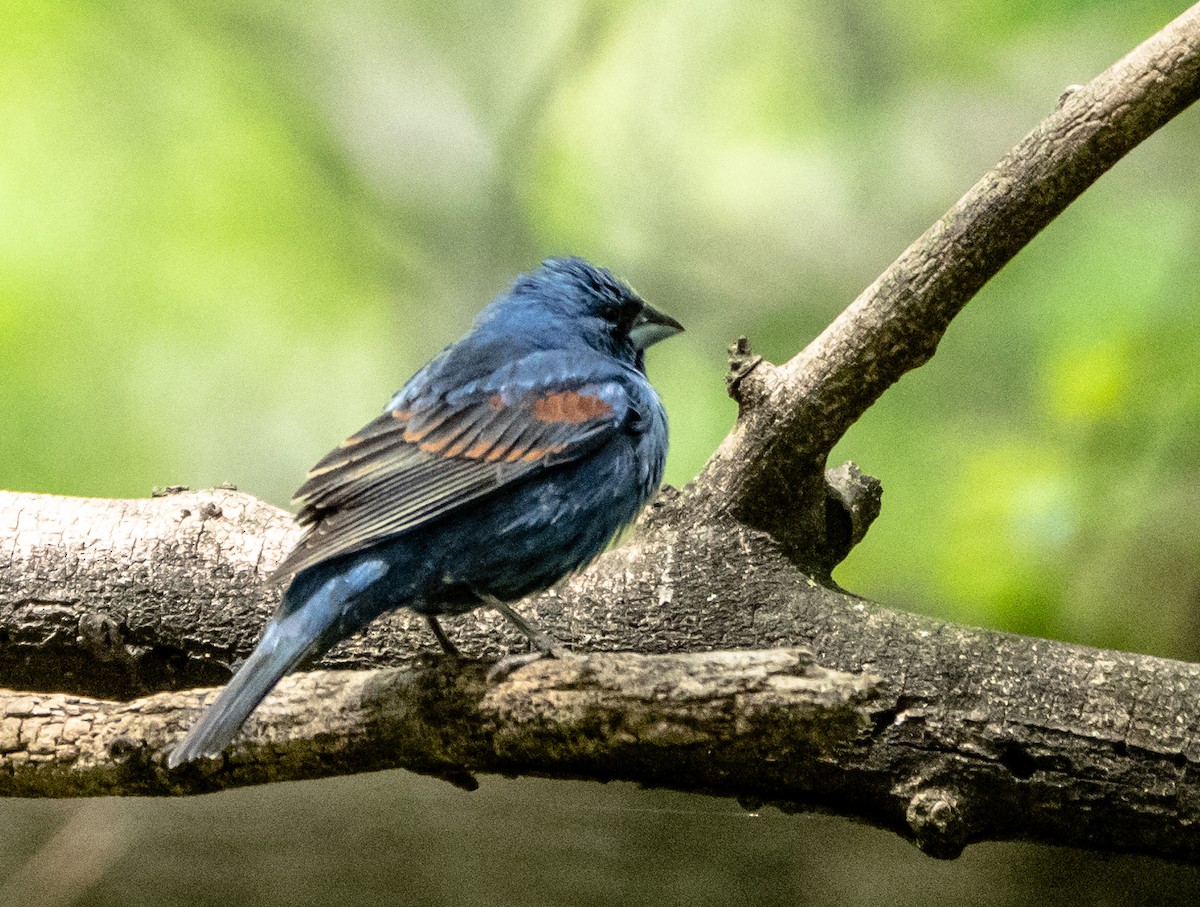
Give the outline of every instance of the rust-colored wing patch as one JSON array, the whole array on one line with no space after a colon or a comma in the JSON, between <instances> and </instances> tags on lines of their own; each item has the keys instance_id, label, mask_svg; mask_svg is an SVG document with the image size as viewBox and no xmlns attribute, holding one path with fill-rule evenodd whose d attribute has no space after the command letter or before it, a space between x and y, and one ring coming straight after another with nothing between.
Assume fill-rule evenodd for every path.
<instances>
[{"instance_id":1,"label":"rust-colored wing patch","mask_svg":"<svg viewBox=\"0 0 1200 907\"><path fill-rule=\"evenodd\" d=\"M532 411L534 418L542 422L561 424L580 424L601 418L613 412L613 406L598 397L577 391L560 391L544 395L533 402Z\"/></svg>"},{"instance_id":2,"label":"rust-colored wing patch","mask_svg":"<svg viewBox=\"0 0 1200 907\"><path fill-rule=\"evenodd\" d=\"M544 466L569 462L589 452L617 432L627 409L619 382L609 381L567 389L542 387L491 393L451 404L441 397L418 401L413 406L386 411L315 465L294 499L300 508L298 519L310 531L275 574L282 580L323 560L360 549L415 528L534 473Z\"/></svg>"}]
</instances>

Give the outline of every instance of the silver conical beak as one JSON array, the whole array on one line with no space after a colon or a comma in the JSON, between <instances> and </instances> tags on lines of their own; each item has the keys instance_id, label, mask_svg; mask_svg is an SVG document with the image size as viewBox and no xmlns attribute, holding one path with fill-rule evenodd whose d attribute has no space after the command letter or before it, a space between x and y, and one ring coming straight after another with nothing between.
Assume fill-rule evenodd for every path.
<instances>
[{"instance_id":1,"label":"silver conical beak","mask_svg":"<svg viewBox=\"0 0 1200 907\"><path fill-rule=\"evenodd\" d=\"M649 305L645 305L642 311L635 321L630 331L630 336L635 347L639 350L643 350L684 330L683 326L673 318L660 312Z\"/></svg>"}]
</instances>

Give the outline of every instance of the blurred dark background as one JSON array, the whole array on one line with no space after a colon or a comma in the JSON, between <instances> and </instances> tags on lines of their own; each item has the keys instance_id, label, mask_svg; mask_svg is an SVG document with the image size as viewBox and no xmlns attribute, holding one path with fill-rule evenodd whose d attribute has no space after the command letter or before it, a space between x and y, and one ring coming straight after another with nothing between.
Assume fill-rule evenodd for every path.
<instances>
[{"instance_id":1,"label":"blurred dark background","mask_svg":"<svg viewBox=\"0 0 1200 907\"><path fill-rule=\"evenodd\" d=\"M463 331L480 305L548 254L577 253L614 269L689 328L649 363L673 420L669 482L686 484L730 427L734 412L723 391L724 346L742 333L775 362L791 357L1053 106L1065 86L1088 80L1184 9L1178 2L941 3L523 2L41 2L6 0L0 55L0 488L81 495L145 496L153 485L231 483L283 506L311 462L377 412L415 367ZM885 483L884 513L836 577L846 587L890 604L975 624L1192 660L1200 658L1200 305L1200 113L1193 109L1120 163L997 277L952 327L933 362L891 389L837 450ZM488 779L474 795L399 772L179 801L0 802L0 904L615 903L1164 903L1200 892L1200 873L1164 863L1013 845L978 846L956 863L935 863L892 836L827 817L746 814L736 804L607 786Z\"/></svg>"}]
</instances>

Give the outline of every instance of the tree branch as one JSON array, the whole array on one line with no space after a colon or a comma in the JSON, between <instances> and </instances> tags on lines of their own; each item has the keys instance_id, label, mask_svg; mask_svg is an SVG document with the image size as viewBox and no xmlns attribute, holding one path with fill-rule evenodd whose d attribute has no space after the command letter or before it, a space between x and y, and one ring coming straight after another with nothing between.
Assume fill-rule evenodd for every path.
<instances>
[{"instance_id":1,"label":"tree branch","mask_svg":"<svg viewBox=\"0 0 1200 907\"><path fill-rule=\"evenodd\" d=\"M739 423L706 467L700 480L712 509L729 509L743 522L768 532L792 549L797 560L818 574L827 574L850 550L838 538L826 539L830 502L823 475L827 455L845 432L889 386L930 359L951 320L991 277L1088 187L1128 152L1200 97L1200 8L1197 4L1085 86L1064 91L1056 109L918 239L818 337L781 368L739 354L742 372L730 389L740 408Z\"/></svg>"},{"instance_id":2,"label":"tree branch","mask_svg":"<svg viewBox=\"0 0 1200 907\"><path fill-rule=\"evenodd\" d=\"M250 720L245 735L218 761L208 760L176 773L165 771L160 755L212 699L213 690L160 694L125 704L60 695L0 694L0 793L29 795L159 794L319 776L331 773L403 766L473 784L467 771L539 773L596 778L628 778L685 789L730 792L777 790L780 777L790 786L808 785L816 764L851 746L870 721L871 679L819 668L807 652L783 650L658 656L609 654L534 663L495 683L487 680L487 663L433 657L414 670L316 671L288 678ZM751 754L761 755L769 734L775 758L755 768Z\"/></svg>"},{"instance_id":3,"label":"tree branch","mask_svg":"<svg viewBox=\"0 0 1200 907\"><path fill-rule=\"evenodd\" d=\"M699 524L687 497L668 493L631 541L558 590L527 602L522 609L587 658L532 666L495 685L486 681L487 663L418 659L434 645L418 620L395 614L331 654L333 664L405 665L401 671L297 677L270 698L226 759L168 774L164 750L189 725L204 691L153 698L128 706L28 693L0 697L0 794L193 793L228 786L400 765L445 776L481 771L629 780L851 815L900 832L938 856L952 856L971 841L1014 838L1200 859L1200 666L955 626L890 610L817 584L800 572L773 539L728 520ZM179 662L228 676L222 661L247 651L274 599L257 584L286 546L264 542L288 527L288 515L235 491L213 490L130 503L0 493L0 526L20 525L19 544L0 548L0 665L56 661L65 652L88 678L93 668L116 661L140 690L167 675L157 668L139 675L140 658L160 640ZM497 654L519 643L496 618L475 612L448 624L467 652ZM767 721L751 691L794 689L795 694ZM174 553L169 529L182 510L211 514L179 535ZM98 545L92 527L130 526L117 543ZM686 725L702 736L704 756L672 735ZM712 649L764 649L669 657L644 654ZM89 632L63 630L84 625L109 628L102 647ZM58 593L53 609L34 603Z\"/></svg>"}]
</instances>

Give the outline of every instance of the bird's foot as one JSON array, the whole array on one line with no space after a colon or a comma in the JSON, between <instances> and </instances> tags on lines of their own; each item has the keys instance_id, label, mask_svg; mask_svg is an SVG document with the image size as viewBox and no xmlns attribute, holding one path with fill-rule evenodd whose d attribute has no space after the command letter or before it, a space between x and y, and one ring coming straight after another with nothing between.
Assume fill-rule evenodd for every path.
<instances>
[{"instance_id":1,"label":"bird's foot","mask_svg":"<svg viewBox=\"0 0 1200 907\"><path fill-rule=\"evenodd\" d=\"M567 648L539 629L517 612L505 602L494 596L476 592L482 601L500 613L526 637L533 651L528 653L502 657L489 671L487 677L489 681L503 680L520 668L544 658L564 659L576 657Z\"/></svg>"},{"instance_id":2,"label":"bird's foot","mask_svg":"<svg viewBox=\"0 0 1200 907\"><path fill-rule=\"evenodd\" d=\"M542 652L534 652L507 655L501 658L491 666L487 673L486 677L487 683L499 683L508 679L514 672L547 656Z\"/></svg>"},{"instance_id":3,"label":"bird's foot","mask_svg":"<svg viewBox=\"0 0 1200 907\"><path fill-rule=\"evenodd\" d=\"M532 648L550 657L557 658L562 658L569 655L569 651L547 634L542 631L513 609L510 605L494 596L477 593L482 601L500 613L524 635Z\"/></svg>"},{"instance_id":4,"label":"bird's foot","mask_svg":"<svg viewBox=\"0 0 1200 907\"><path fill-rule=\"evenodd\" d=\"M501 658L491 666L486 675L486 680L490 683L497 683L505 681L517 670L546 658L558 660L574 659L581 657L554 643L552 651L533 651L525 653L511 654Z\"/></svg>"}]
</instances>

